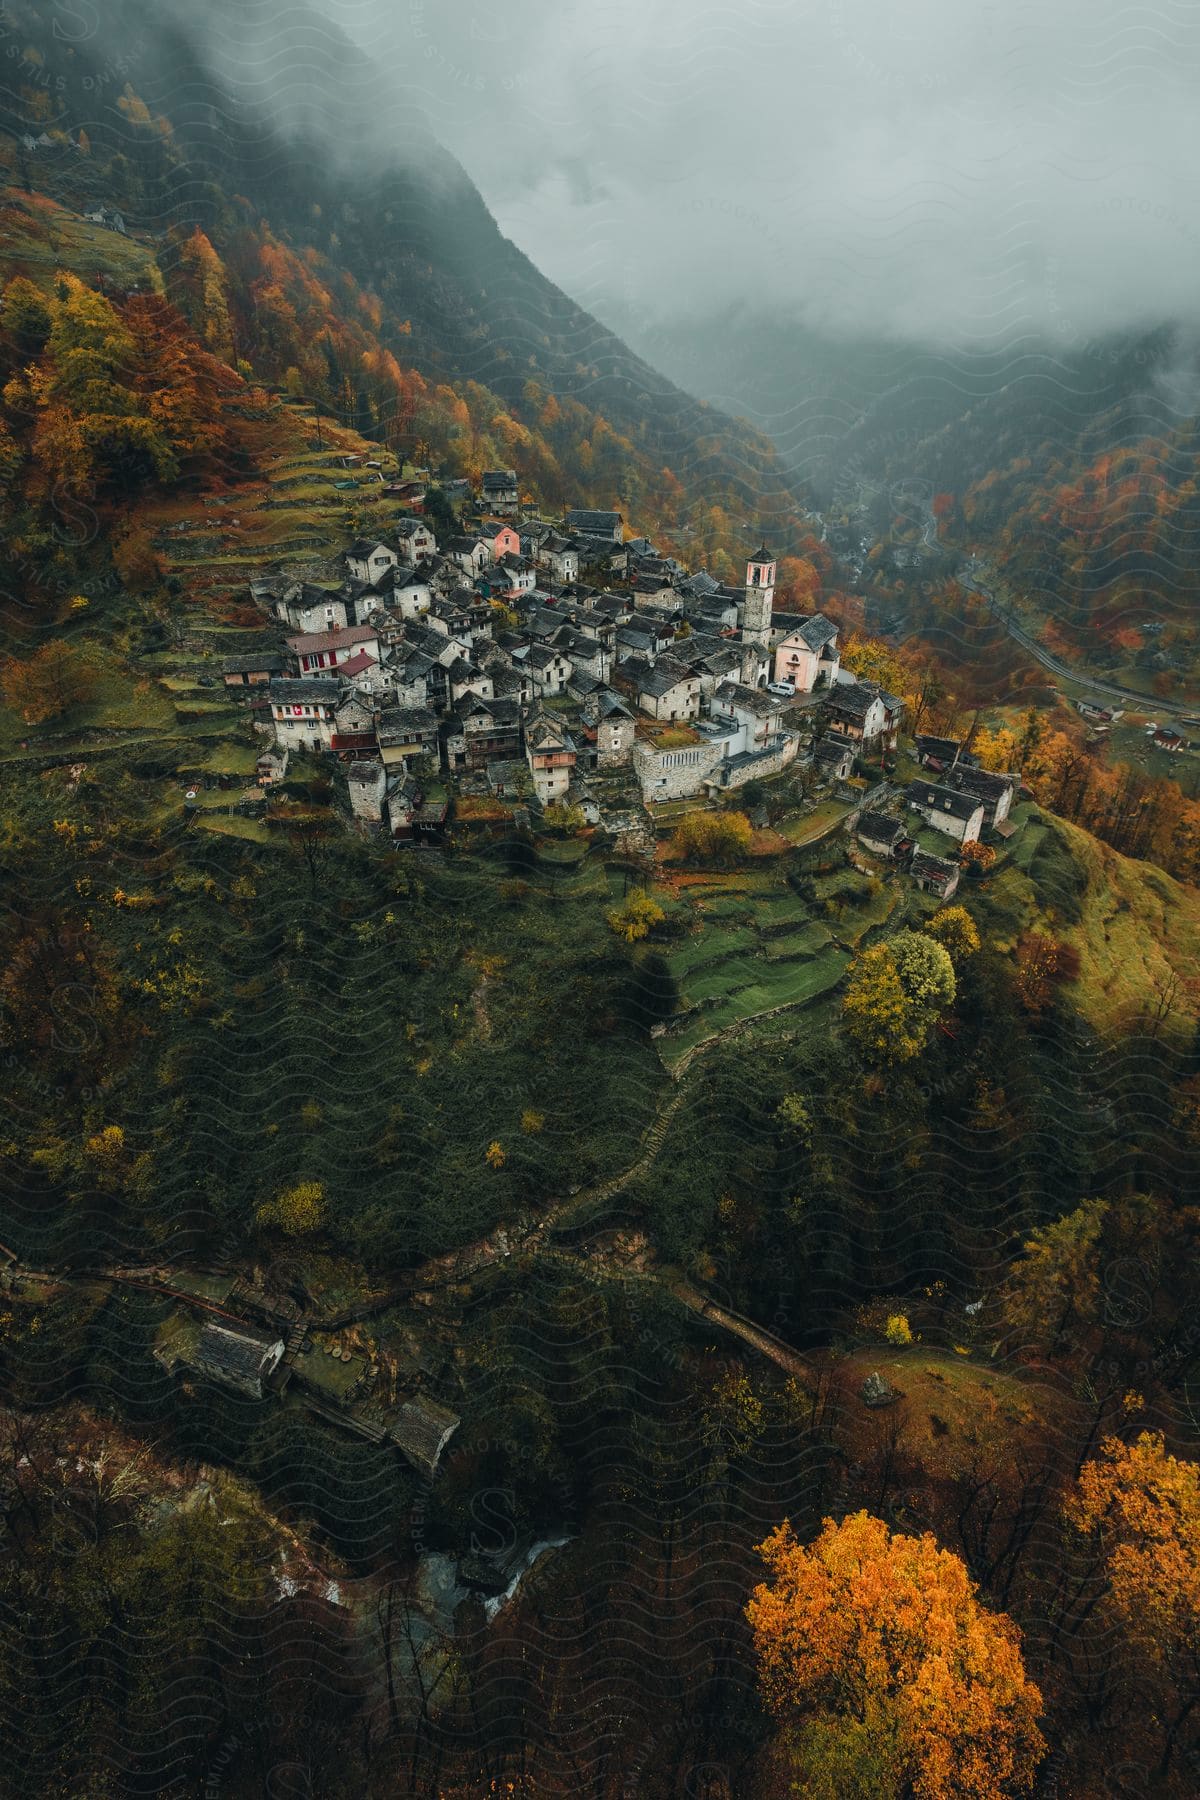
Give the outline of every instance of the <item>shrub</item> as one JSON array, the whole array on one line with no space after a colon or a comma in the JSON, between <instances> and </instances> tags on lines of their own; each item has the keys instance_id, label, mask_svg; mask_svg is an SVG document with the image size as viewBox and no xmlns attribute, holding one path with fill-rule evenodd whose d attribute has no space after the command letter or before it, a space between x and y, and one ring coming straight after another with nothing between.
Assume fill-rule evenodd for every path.
<instances>
[{"instance_id":1,"label":"shrub","mask_svg":"<svg viewBox=\"0 0 1200 1800\"><path fill-rule=\"evenodd\" d=\"M686 815L677 826L673 840L675 850L683 861L695 863L713 863L721 866L742 861L749 852L753 834L749 819L741 812L714 813L694 812Z\"/></svg>"},{"instance_id":2,"label":"shrub","mask_svg":"<svg viewBox=\"0 0 1200 1800\"><path fill-rule=\"evenodd\" d=\"M295 1184L258 1208L257 1217L260 1224L277 1226L288 1236L306 1235L319 1229L325 1218L326 1192L322 1182L307 1180Z\"/></svg>"},{"instance_id":3,"label":"shrub","mask_svg":"<svg viewBox=\"0 0 1200 1800\"><path fill-rule=\"evenodd\" d=\"M654 926L661 924L666 916L661 906L648 895L642 892L634 892L618 907L607 913L607 922L611 930L626 942L631 944L646 937Z\"/></svg>"}]
</instances>

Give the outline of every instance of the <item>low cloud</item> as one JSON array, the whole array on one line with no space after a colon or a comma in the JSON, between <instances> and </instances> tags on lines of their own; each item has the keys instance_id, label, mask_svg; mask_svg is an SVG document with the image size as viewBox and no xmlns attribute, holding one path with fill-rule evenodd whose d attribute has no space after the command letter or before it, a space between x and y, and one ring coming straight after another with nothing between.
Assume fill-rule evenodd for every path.
<instances>
[{"instance_id":1,"label":"low cloud","mask_svg":"<svg viewBox=\"0 0 1200 1800\"><path fill-rule=\"evenodd\" d=\"M1192 201L1200 67L1200 11L1171 3L1155 8L1097 0L845 0L755 0L706 6L702 0L512 0L492 9L475 0L320 0L327 15L369 53L399 114L419 107L478 184L505 232L582 304L646 323L709 318L740 302L819 332L986 350L1032 333L1068 349L1118 329L1195 316L1200 309L1200 224Z\"/></svg>"}]
</instances>

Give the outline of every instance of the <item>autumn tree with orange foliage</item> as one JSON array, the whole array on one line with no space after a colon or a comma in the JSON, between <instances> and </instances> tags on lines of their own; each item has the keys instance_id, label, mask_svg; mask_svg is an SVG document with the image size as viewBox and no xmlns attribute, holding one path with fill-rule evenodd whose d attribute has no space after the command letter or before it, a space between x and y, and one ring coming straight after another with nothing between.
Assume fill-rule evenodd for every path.
<instances>
[{"instance_id":1,"label":"autumn tree with orange foliage","mask_svg":"<svg viewBox=\"0 0 1200 1800\"><path fill-rule=\"evenodd\" d=\"M85 652L60 640L52 640L25 659L9 658L0 668L0 694L6 704L19 714L27 724L36 725L58 716L86 699L94 687L95 671Z\"/></svg>"},{"instance_id":2,"label":"autumn tree with orange foliage","mask_svg":"<svg viewBox=\"0 0 1200 1800\"><path fill-rule=\"evenodd\" d=\"M1094 1623L1110 1652L1136 1677L1153 1679L1161 1703L1156 1707L1141 1707L1133 1728L1153 1734L1158 1761L1152 1777L1157 1792L1195 1792L1186 1771L1178 1767L1181 1752L1197 1735L1193 1720L1200 1708L1200 1464L1168 1454L1161 1433L1142 1432L1131 1446L1112 1436L1103 1442L1100 1456L1086 1463L1064 1508L1066 1519L1093 1553L1094 1589L1077 1597L1077 1630Z\"/></svg>"},{"instance_id":3,"label":"autumn tree with orange foliage","mask_svg":"<svg viewBox=\"0 0 1200 1800\"><path fill-rule=\"evenodd\" d=\"M812 1800L882 1800L996 1800L1029 1792L1046 1745L1036 1723L1042 1711L1041 1694L1025 1673L1018 1629L1007 1616L985 1609L960 1557L939 1548L934 1537L892 1534L883 1522L862 1511L836 1523L828 1518L813 1545L803 1546L785 1522L759 1547L771 1578L756 1589L747 1607L765 1703L784 1728L803 1791Z\"/></svg>"},{"instance_id":4,"label":"autumn tree with orange foliage","mask_svg":"<svg viewBox=\"0 0 1200 1800\"><path fill-rule=\"evenodd\" d=\"M1017 974L1015 986L1017 995L1026 1010L1035 1014L1043 1012L1049 1007L1056 986L1062 982L1077 979L1081 966L1080 953L1071 945L1057 938L1044 929L1032 929L1021 934L1016 947Z\"/></svg>"}]
</instances>

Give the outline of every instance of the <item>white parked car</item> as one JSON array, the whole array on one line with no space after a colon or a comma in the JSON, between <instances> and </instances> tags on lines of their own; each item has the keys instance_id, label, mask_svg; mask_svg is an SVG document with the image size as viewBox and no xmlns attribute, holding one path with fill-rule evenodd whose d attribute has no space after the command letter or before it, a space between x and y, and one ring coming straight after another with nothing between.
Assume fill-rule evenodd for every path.
<instances>
[{"instance_id":1,"label":"white parked car","mask_svg":"<svg viewBox=\"0 0 1200 1800\"><path fill-rule=\"evenodd\" d=\"M790 698L794 695L795 690L794 683L784 682L768 684L767 691L773 695Z\"/></svg>"}]
</instances>

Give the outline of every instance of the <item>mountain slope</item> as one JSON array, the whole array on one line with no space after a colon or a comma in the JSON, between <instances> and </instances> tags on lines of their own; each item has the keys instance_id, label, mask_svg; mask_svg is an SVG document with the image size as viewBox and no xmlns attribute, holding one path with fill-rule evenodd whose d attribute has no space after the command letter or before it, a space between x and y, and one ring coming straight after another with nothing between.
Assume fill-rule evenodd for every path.
<instances>
[{"instance_id":1,"label":"mountain slope","mask_svg":"<svg viewBox=\"0 0 1200 1800\"><path fill-rule=\"evenodd\" d=\"M331 299L362 325L373 351L389 353L430 382L483 387L522 427L535 428L548 397L573 408L574 440L621 439L591 484L587 456L567 474L581 497L636 506L666 465L681 488L674 507L681 524L715 503L786 530L796 507L765 437L682 394L546 280L500 232L462 168L439 146L403 89L402 72L374 69L337 30L308 10L216 5L197 14L126 0L104 40L66 41L56 32L52 7L17 2L13 35L26 41L19 82L0 97L0 118L14 178L83 212L99 200L121 208L134 228L171 236L160 257L170 287L172 253L200 226L246 289L238 352L249 350L256 374L282 379L295 351L275 317L262 328L259 251L268 242L291 258L281 298L293 308L307 267ZM354 424L360 368L322 369L316 356L299 371L307 387ZM44 131L52 141L28 150L20 139Z\"/></svg>"}]
</instances>

